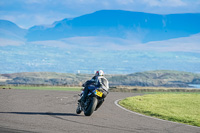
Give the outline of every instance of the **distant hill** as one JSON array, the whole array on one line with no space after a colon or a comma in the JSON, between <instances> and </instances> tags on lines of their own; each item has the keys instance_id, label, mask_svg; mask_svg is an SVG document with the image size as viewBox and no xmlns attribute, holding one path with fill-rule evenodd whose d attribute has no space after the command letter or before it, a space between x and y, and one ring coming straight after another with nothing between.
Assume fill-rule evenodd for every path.
<instances>
[{"instance_id":1,"label":"distant hill","mask_svg":"<svg viewBox=\"0 0 200 133\"><path fill-rule=\"evenodd\" d=\"M188 84L200 84L200 74L188 73L190 72L172 71L163 70L161 71L152 71L142 72L124 75L106 75L107 79L108 79L111 86L117 86L121 85L126 86L154 86L175 87L188 87ZM86 81L90 79L94 75L88 74L73 74L65 73L45 72L31 72L27 73L20 73L6 74L2 74L0 75L1 79L9 79L5 82L0 83L2 84L19 84L40 85L81 85Z\"/></svg>"},{"instance_id":2,"label":"distant hill","mask_svg":"<svg viewBox=\"0 0 200 133\"><path fill-rule=\"evenodd\" d=\"M6 79L8 79L6 83L7 84L22 84L39 85L79 85L89 79L92 75L86 74L73 74L65 73L47 72L25 72L21 73L5 74L1 74L2 79L8 78Z\"/></svg>"},{"instance_id":3,"label":"distant hill","mask_svg":"<svg viewBox=\"0 0 200 133\"><path fill-rule=\"evenodd\" d=\"M196 82L194 81L199 81L200 77L200 74L196 74L187 72L175 71L164 70L160 71L154 71L140 72L126 75L122 75L111 77L111 79L110 80L113 85L120 85L143 86L157 86L174 87L187 87L189 83L190 84L199 84L200 82Z\"/></svg>"},{"instance_id":4,"label":"distant hill","mask_svg":"<svg viewBox=\"0 0 200 133\"><path fill-rule=\"evenodd\" d=\"M25 40L24 36L26 35L27 31L26 29L23 29L19 27L15 24L12 22L5 20L0 20L0 38L15 40Z\"/></svg>"},{"instance_id":5,"label":"distant hill","mask_svg":"<svg viewBox=\"0 0 200 133\"><path fill-rule=\"evenodd\" d=\"M35 26L30 28L27 33L26 37L28 41L49 40L55 40L63 38L81 36L103 36L116 37L126 39L134 40L137 42L145 42L165 40L174 38L185 37L194 34L200 33L200 25L199 27L200 19L200 13L182 14L176 14L162 15L146 13L117 10L102 10L96 12L78 17L71 19L65 19L61 21L56 22L50 26Z\"/></svg>"}]
</instances>

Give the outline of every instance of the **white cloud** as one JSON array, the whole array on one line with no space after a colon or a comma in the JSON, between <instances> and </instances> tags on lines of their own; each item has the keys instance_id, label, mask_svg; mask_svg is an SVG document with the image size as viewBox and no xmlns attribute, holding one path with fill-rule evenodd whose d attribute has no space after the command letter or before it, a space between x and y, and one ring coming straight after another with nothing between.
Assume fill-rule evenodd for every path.
<instances>
[{"instance_id":1,"label":"white cloud","mask_svg":"<svg viewBox=\"0 0 200 133\"><path fill-rule=\"evenodd\" d=\"M43 41L31 42L34 44L56 47L58 47L70 49L78 49L97 50L103 50L101 51L108 50L127 50L146 51L166 52L193 52L200 53L200 34L196 34L188 37L185 37L173 39L161 41L155 41L142 44L143 43L138 43L132 40L118 38L108 37L97 37L93 36L81 37L74 37L53 41L54 40L48 41Z\"/></svg>"},{"instance_id":2,"label":"white cloud","mask_svg":"<svg viewBox=\"0 0 200 133\"><path fill-rule=\"evenodd\" d=\"M133 4L134 2L134 0L117 0L118 3L124 5Z\"/></svg>"},{"instance_id":3,"label":"white cloud","mask_svg":"<svg viewBox=\"0 0 200 133\"><path fill-rule=\"evenodd\" d=\"M15 46L23 45L26 43L22 41L17 41L6 39L0 38L0 43L1 41L0 46L6 46L10 45Z\"/></svg>"},{"instance_id":4,"label":"white cloud","mask_svg":"<svg viewBox=\"0 0 200 133\"><path fill-rule=\"evenodd\" d=\"M147 4L151 6L166 7L175 7L182 6L186 6L186 3L181 0L143 0L143 3Z\"/></svg>"},{"instance_id":5,"label":"white cloud","mask_svg":"<svg viewBox=\"0 0 200 133\"><path fill-rule=\"evenodd\" d=\"M48 0L25 0L27 1L23 1L27 4L39 3L43 3Z\"/></svg>"},{"instance_id":6,"label":"white cloud","mask_svg":"<svg viewBox=\"0 0 200 133\"><path fill-rule=\"evenodd\" d=\"M145 49L143 50L147 50L164 51L173 51L190 52L196 52L200 53L200 34L195 34L197 35L193 35L188 37L184 37L162 41L149 42L145 44L141 44L141 46Z\"/></svg>"},{"instance_id":7,"label":"white cloud","mask_svg":"<svg viewBox=\"0 0 200 133\"><path fill-rule=\"evenodd\" d=\"M65 42L64 42L60 40L50 40L46 41L35 41L30 43L33 44L42 45L46 46L55 47L66 48L70 49L74 48L74 46Z\"/></svg>"}]
</instances>

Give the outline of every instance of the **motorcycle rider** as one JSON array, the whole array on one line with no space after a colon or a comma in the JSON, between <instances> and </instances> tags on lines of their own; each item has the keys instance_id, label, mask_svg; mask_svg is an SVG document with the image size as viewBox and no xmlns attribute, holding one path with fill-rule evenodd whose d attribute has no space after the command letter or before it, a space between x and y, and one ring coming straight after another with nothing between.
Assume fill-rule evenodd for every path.
<instances>
[{"instance_id":1,"label":"motorcycle rider","mask_svg":"<svg viewBox=\"0 0 200 133\"><path fill-rule=\"evenodd\" d=\"M102 89L103 89L104 98L108 93L109 85L108 80L104 77L104 73L102 70L96 71L95 75L92 79L87 81L83 84L84 90L82 98L79 100L81 103L81 105L85 105L84 104L86 100L86 96L88 95L90 89L91 91L97 88Z\"/></svg>"}]
</instances>

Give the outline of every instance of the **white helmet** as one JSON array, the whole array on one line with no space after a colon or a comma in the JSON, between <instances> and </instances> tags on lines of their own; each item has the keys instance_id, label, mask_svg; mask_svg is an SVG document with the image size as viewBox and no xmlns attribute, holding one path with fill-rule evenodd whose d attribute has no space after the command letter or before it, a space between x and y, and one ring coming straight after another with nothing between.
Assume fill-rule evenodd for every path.
<instances>
[{"instance_id":1,"label":"white helmet","mask_svg":"<svg viewBox=\"0 0 200 133\"><path fill-rule=\"evenodd\" d=\"M101 70L97 71L96 70L95 76L103 76L104 74L105 73Z\"/></svg>"}]
</instances>

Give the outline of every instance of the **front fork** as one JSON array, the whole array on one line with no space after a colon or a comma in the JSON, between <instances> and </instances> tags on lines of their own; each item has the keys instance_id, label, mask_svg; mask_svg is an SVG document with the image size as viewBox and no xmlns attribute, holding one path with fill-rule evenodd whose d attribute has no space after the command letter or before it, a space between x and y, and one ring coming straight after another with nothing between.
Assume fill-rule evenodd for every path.
<instances>
[{"instance_id":1,"label":"front fork","mask_svg":"<svg viewBox=\"0 0 200 133\"><path fill-rule=\"evenodd\" d=\"M83 91L79 94L77 94L81 97L80 98L78 101L78 106L82 112L83 111L84 111L86 106L87 106L89 101L91 100L89 99L87 98L89 98L91 97L89 96L93 94L91 93L90 92L86 98L86 100L84 104L85 105L81 105L81 98L83 97L84 93L84 88Z\"/></svg>"}]
</instances>

